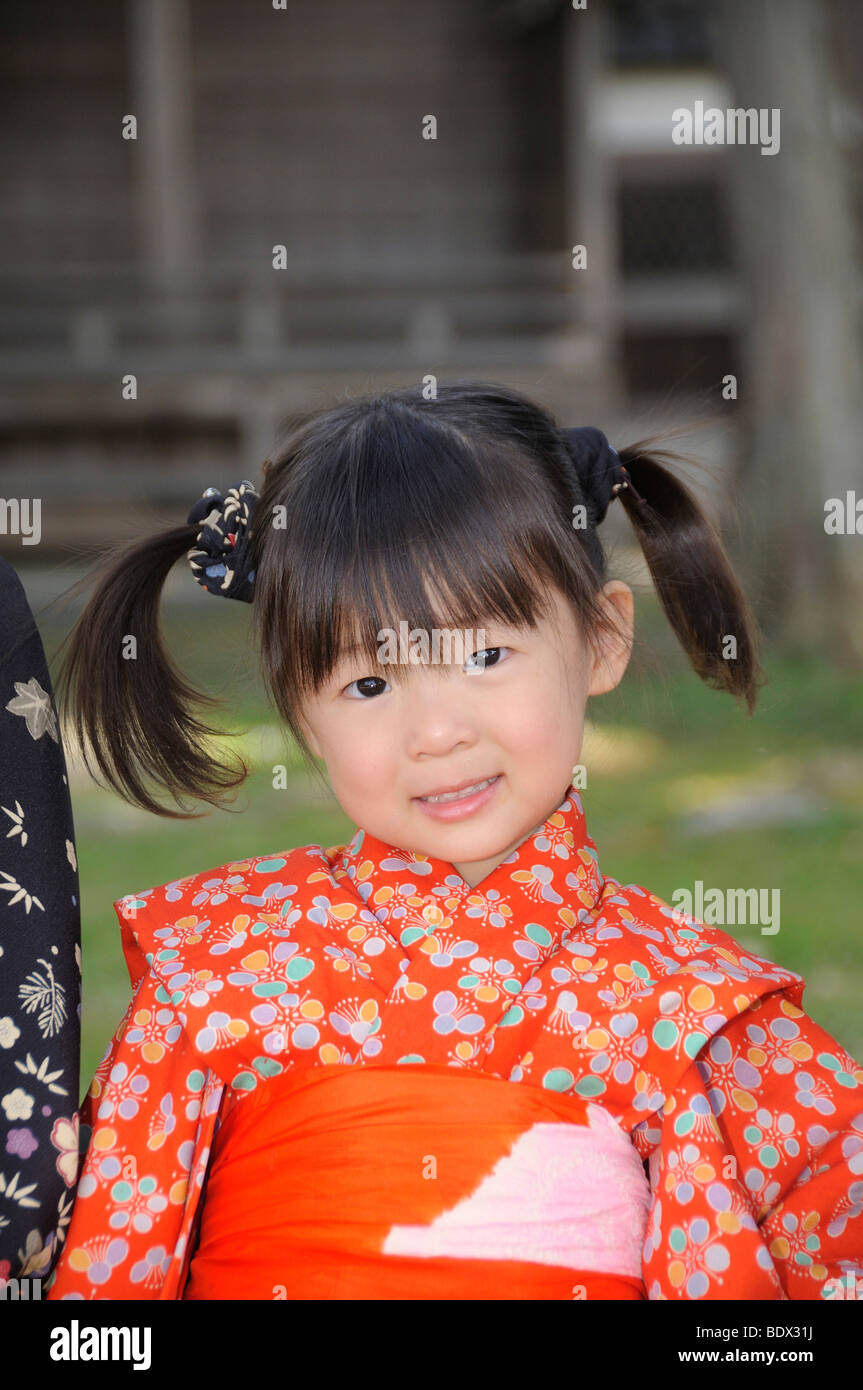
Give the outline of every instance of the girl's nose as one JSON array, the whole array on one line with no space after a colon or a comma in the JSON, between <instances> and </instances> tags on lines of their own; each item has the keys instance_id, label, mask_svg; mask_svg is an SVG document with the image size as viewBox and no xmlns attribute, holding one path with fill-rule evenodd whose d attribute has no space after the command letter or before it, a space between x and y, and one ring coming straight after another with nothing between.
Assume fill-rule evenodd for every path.
<instances>
[{"instance_id":1,"label":"girl's nose","mask_svg":"<svg viewBox=\"0 0 863 1390\"><path fill-rule=\"evenodd\" d=\"M475 743L477 735L476 722L462 693L455 689L456 682L427 680L420 679L411 683L406 720L406 750L413 759L425 755L440 756L463 744L468 748Z\"/></svg>"}]
</instances>

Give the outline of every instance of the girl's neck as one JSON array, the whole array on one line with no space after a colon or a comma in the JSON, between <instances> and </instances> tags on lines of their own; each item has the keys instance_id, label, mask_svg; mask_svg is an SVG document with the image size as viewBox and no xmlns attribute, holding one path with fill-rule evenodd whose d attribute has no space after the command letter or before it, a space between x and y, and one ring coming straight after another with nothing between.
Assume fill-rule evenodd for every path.
<instances>
[{"instance_id":1,"label":"girl's neck","mask_svg":"<svg viewBox=\"0 0 863 1390\"><path fill-rule=\"evenodd\" d=\"M457 863L453 861L453 867L471 888L476 888L490 874L520 845L537 832L567 797L570 784L568 786L542 819L502 851L487 859L470 863Z\"/></svg>"}]
</instances>

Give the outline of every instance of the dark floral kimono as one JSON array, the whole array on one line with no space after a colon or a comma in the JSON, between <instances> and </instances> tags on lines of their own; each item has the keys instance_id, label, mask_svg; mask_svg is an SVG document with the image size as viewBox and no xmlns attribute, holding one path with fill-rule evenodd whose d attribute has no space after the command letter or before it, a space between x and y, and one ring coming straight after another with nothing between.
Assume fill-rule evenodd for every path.
<instances>
[{"instance_id":1,"label":"dark floral kimono","mask_svg":"<svg viewBox=\"0 0 863 1390\"><path fill-rule=\"evenodd\" d=\"M44 1277L55 1259L71 1213L78 1162L78 1108L80 1033L80 914L77 867L70 796L63 751L43 647L20 580L10 564L0 560L0 966L0 1279Z\"/></svg>"}]
</instances>

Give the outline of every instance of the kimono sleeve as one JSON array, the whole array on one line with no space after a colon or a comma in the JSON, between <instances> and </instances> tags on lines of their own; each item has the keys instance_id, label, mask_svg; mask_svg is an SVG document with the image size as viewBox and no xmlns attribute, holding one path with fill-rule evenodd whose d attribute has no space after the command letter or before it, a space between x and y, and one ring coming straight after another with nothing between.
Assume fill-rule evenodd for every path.
<instances>
[{"instance_id":1,"label":"kimono sleeve","mask_svg":"<svg viewBox=\"0 0 863 1390\"><path fill-rule=\"evenodd\" d=\"M222 1080L200 1062L170 1004L170 996L156 977L147 972L138 980L134 996L95 1075L82 1107L82 1122L91 1130L65 1243L48 1286L49 1299L160 1299L181 1297L190 1236L205 1174L223 1086Z\"/></svg>"},{"instance_id":2,"label":"kimono sleeve","mask_svg":"<svg viewBox=\"0 0 863 1390\"><path fill-rule=\"evenodd\" d=\"M643 1255L643 1275L649 1299L700 1299L807 1300L856 1297L863 1293L863 1071L835 1040L780 991L757 1001L713 1036L684 1074L662 1110L661 1136L648 1161L653 1197Z\"/></svg>"}]
</instances>

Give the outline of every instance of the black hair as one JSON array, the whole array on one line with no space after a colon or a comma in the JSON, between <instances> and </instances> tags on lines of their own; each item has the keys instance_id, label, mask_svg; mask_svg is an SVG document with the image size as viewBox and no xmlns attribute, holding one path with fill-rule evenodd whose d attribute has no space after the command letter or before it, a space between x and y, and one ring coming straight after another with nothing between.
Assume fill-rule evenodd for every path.
<instances>
[{"instance_id":1,"label":"black hair","mask_svg":"<svg viewBox=\"0 0 863 1390\"><path fill-rule=\"evenodd\" d=\"M566 440L550 411L509 387L463 379L439 384L433 398L414 385L349 400L304 417L292 425L267 463L250 527L249 550L255 570L253 621L265 687L310 764L315 762L299 721L303 700L327 682L346 645L358 645L375 670L382 628L477 629L496 619L509 626L533 627L551 612L550 591L555 588L570 603L588 643L614 623L597 596L606 578L606 559L595 528L573 528L573 507L583 502ZM219 805L225 792L243 782L249 770L216 762L203 740L219 731L202 722L195 710L214 699L189 685L164 648L157 612L163 583L173 564L194 546L196 526L181 526L111 551L88 581L96 589L75 625L57 685L73 715L77 736L111 786L129 801L164 816L190 816L159 805L144 778L175 797L192 796ZM755 624L716 531L689 489L665 465L682 457L656 447L656 437L617 451L643 503L626 488L618 494L635 531L669 621L700 678L754 707L760 674L755 652ZM137 634L138 660L122 660L122 639ZM387 666L387 679L401 679L399 666ZM724 645L731 634L737 643L733 659Z\"/></svg>"}]
</instances>

